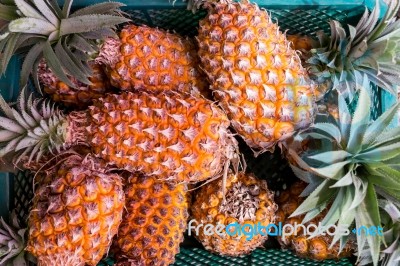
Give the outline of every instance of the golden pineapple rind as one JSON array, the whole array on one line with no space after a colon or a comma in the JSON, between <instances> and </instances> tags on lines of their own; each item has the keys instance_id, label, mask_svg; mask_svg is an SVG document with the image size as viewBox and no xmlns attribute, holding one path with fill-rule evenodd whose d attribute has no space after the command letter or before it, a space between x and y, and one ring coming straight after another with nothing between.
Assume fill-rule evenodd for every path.
<instances>
[{"instance_id":1,"label":"golden pineapple rind","mask_svg":"<svg viewBox=\"0 0 400 266\"><path fill-rule=\"evenodd\" d=\"M131 91L138 90L145 90L151 92L174 91L199 94L197 93L207 91L209 85L204 74L200 68L196 48L192 40L179 36L179 35L162 30L145 26L126 25L119 34L119 40L109 40L104 43L97 61L104 64L112 85L123 90ZM120 53L115 53L116 48Z\"/></svg>"},{"instance_id":2,"label":"golden pineapple rind","mask_svg":"<svg viewBox=\"0 0 400 266\"><path fill-rule=\"evenodd\" d=\"M125 201L121 179L119 175L106 173L102 169L103 165L90 156L83 158L76 155L72 155L53 168L40 173L36 177L40 185L36 191L28 222L29 226L29 238L26 250L36 256L42 265L49 265L55 261L59 261L61 265L97 265L105 253L107 253L113 237L117 233L122 217L122 213Z\"/></svg>"},{"instance_id":3,"label":"golden pineapple rind","mask_svg":"<svg viewBox=\"0 0 400 266\"><path fill-rule=\"evenodd\" d=\"M253 226L259 223L263 226L267 226L275 221L275 214L277 207L273 199L273 193L268 190L265 180L259 180L250 174L239 173L238 175L230 174L228 176L226 186L226 191L228 191L236 184L241 183L248 187L253 186L259 188L259 194L256 198L260 201L259 206L255 211L254 219L245 219L241 221L237 218L232 217L224 212L221 212L221 207L223 204L223 194L222 190L223 184L222 180L212 182L202 187L196 192L194 201L191 207L191 219L195 220L197 224L211 224L215 226L220 223L226 225L237 222L242 225L247 224ZM247 254L264 243L268 237L260 234L254 235L252 239L246 239L245 235L238 236L225 234L223 237L217 234L205 235L201 227L197 234L195 230L191 231L202 244L204 248L210 251L221 255L236 256ZM238 201L237 204L244 204Z\"/></svg>"},{"instance_id":4,"label":"golden pineapple rind","mask_svg":"<svg viewBox=\"0 0 400 266\"><path fill-rule=\"evenodd\" d=\"M217 176L222 172L223 165L229 158L231 152L236 149L237 144L228 129L229 121L223 111L210 101L203 98L195 97L190 95L173 93L169 94L156 94L124 92L120 95L108 95L95 103L90 109L88 127L78 126L69 126L74 129L70 134L81 138L81 142L91 144L93 153L119 168L134 172L138 171L148 175L155 175L160 179L175 182L197 182ZM75 113L71 120L72 124L86 119L86 113ZM79 128L84 130L79 132Z\"/></svg>"},{"instance_id":5,"label":"golden pineapple rind","mask_svg":"<svg viewBox=\"0 0 400 266\"><path fill-rule=\"evenodd\" d=\"M245 1L239 2L227 1L210 5L207 17L200 22L198 41L199 45L199 54L203 67L210 81L212 90L231 120L234 128L253 149L259 151L272 150L276 143L293 135L294 131L306 127L314 121L314 105L313 88L309 84L307 74L296 51L292 49L284 34L280 32L277 25L273 23L267 12L260 10L258 6Z\"/></svg>"},{"instance_id":6,"label":"golden pineapple rind","mask_svg":"<svg viewBox=\"0 0 400 266\"><path fill-rule=\"evenodd\" d=\"M123 216L123 221L120 226L118 234L114 241L113 248L116 254L117 260L117 265L169 265L173 263L175 255L179 253L179 245L183 240L183 234L186 229L186 225L188 216L188 201L186 195L186 185L182 184L176 185L159 180L155 177L146 177L135 174L128 179L125 186L126 204Z\"/></svg>"},{"instance_id":7,"label":"golden pineapple rind","mask_svg":"<svg viewBox=\"0 0 400 266\"><path fill-rule=\"evenodd\" d=\"M81 83L74 78L70 77L71 82L77 87L75 88L70 86L59 80L53 72L43 59L38 66L38 74L39 80L43 86L43 91L55 102L61 103L65 106L81 109L85 108L92 104L94 99L97 99L104 96L106 93L111 92L111 85L102 67L92 61L89 64L93 73L89 80L93 84L89 85Z\"/></svg>"}]
</instances>

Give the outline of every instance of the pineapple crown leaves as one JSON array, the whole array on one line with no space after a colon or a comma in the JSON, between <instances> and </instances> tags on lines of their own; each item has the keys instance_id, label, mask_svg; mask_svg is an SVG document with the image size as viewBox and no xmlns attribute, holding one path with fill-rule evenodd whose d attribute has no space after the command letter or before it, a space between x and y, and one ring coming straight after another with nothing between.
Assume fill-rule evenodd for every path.
<instances>
[{"instance_id":1,"label":"pineapple crown leaves","mask_svg":"<svg viewBox=\"0 0 400 266\"><path fill-rule=\"evenodd\" d=\"M380 200L379 205L383 213L386 217L386 221L384 222L385 226L384 237L384 244L385 248L386 249L382 250L383 256L383 265L395 265L396 263L400 263L400 202L395 203L387 200Z\"/></svg>"},{"instance_id":2,"label":"pineapple crown leaves","mask_svg":"<svg viewBox=\"0 0 400 266\"><path fill-rule=\"evenodd\" d=\"M388 200L384 199L379 199L378 202L382 219L383 231L382 243L381 246L382 250L380 255L381 265L383 266L398 265L400 261L400 207L399 202L392 202ZM369 265L372 261L370 247L366 246L363 250L359 251L359 256L358 265Z\"/></svg>"},{"instance_id":3,"label":"pineapple crown leaves","mask_svg":"<svg viewBox=\"0 0 400 266\"><path fill-rule=\"evenodd\" d=\"M25 55L21 73L21 87L27 83L31 70L35 71L34 76L37 76L36 70L39 62L43 57L57 77L71 87L76 87L66 75L72 76L83 83L90 85L89 77L93 75L87 63L98 49L98 42L115 35L115 26L130 20L121 15L120 7L124 4L114 2L100 3L71 12L72 0L66 0L61 10L56 0L15 0L14 6L9 6L10 11L0 13L0 17L11 19L3 29L3 38L0 38L0 52L2 56L0 62L0 73L4 73L12 55L16 53L21 53ZM15 10L19 16L15 18Z\"/></svg>"},{"instance_id":4,"label":"pineapple crown leaves","mask_svg":"<svg viewBox=\"0 0 400 266\"><path fill-rule=\"evenodd\" d=\"M25 253L26 240L25 236L27 229L25 228L21 228L18 222L17 216L15 212L11 212L11 224L7 224L3 218L4 217L0 217L0 265L4 265L8 266L15 265L28 265L28 258Z\"/></svg>"},{"instance_id":5,"label":"pineapple crown leaves","mask_svg":"<svg viewBox=\"0 0 400 266\"><path fill-rule=\"evenodd\" d=\"M400 79L398 75L400 71L400 21L395 18L396 14L400 7L400 1L390 1L388 8L383 18L379 22L380 7L379 0L376 0L376 5L370 14L367 9L355 28L349 24L347 32L343 25L337 21L330 21L331 33L330 38L322 32L318 33L319 44L315 48L311 50L311 56L307 61L310 72L314 78L319 82L330 80L335 84L348 82L350 84L361 76L367 75L370 81L383 88L393 94L396 94L394 87L400 85ZM353 90L356 86L341 86L342 88L350 90L349 97L354 94Z\"/></svg>"},{"instance_id":6,"label":"pineapple crown leaves","mask_svg":"<svg viewBox=\"0 0 400 266\"><path fill-rule=\"evenodd\" d=\"M339 94L338 100L339 110L339 120L334 122L318 122L305 131L296 136L295 141L310 139L321 143L319 149L310 150L299 155L289 147L289 151L297 165L292 166L296 175L310 184L302 194L308 196L302 204L295 211L292 216L306 214L303 222L307 222L316 216L328 205L332 204L321 224L325 225L338 224L350 225L355 221L357 227L364 226L377 226L381 224L378 205L378 197L390 197L400 201L400 128L390 128L390 124L398 111L400 103L396 104L374 121L370 121L371 102L369 92L369 80L365 75L362 82L358 80L357 84L364 84L357 88L360 92L354 114L351 113L343 95ZM370 248L374 264L377 263L380 246L380 239L372 236L357 235L358 249L363 250L366 242ZM343 247L345 240L342 236L336 235L331 245L340 240Z\"/></svg>"},{"instance_id":7,"label":"pineapple crown leaves","mask_svg":"<svg viewBox=\"0 0 400 266\"><path fill-rule=\"evenodd\" d=\"M41 101L34 99L32 93L28 98L25 87L21 92L17 104L17 108L13 108L8 105L2 97L0 97L0 108L3 112L5 116L0 116L0 158L12 154L15 165L23 159L27 158L29 164L34 158L37 162L41 158L43 154L59 151L64 147L65 129L67 122L63 114L53 105L47 101Z\"/></svg>"}]
</instances>

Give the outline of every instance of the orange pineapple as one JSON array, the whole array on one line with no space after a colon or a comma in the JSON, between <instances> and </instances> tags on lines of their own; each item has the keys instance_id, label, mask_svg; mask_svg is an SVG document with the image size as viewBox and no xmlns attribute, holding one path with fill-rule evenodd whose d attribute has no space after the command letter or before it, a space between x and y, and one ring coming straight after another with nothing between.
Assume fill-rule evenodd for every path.
<instances>
[{"instance_id":1,"label":"orange pineapple","mask_svg":"<svg viewBox=\"0 0 400 266\"><path fill-rule=\"evenodd\" d=\"M96 62L104 65L112 85L123 90L145 90L155 92L169 91L173 90L178 92L195 93L203 92L207 94L208 84L204 75L199 66L199 61L197 55L197 50L192 40L180 36L176 34L144 26L126 25L119 34L119 38L109 38L102 46Z\"/></svg>"},{"instance_id":2,"label":"orange pineapple","mask_svg":"<svg viewBox=\"0 0 400 266\"><path fill-rule=\"evenodd\" d=\"M163 94L153 95L145 93L137 93L125 92L120 95L110 94L96 101L90 110L75 112L65 115L46 102L33 101L31 97L27 102L23 91L19 100L18 110L13 110L6 105L0 105L7 117L0 117L5 124L0 125L4 130L0 131L0 135L7 136L0 143L0 147L16 147L17 154L13 154L18 161L28 156L28 163L34 159L38 160L44 156L77 144L89 145L94 156L104 159L118 168L134 172L139 171L147 175L155 175L160 179L178 182L197 182L220 175L224 167L233 157L237 149L237 143L228 129L229 121L221 109L209 100L185 94ZM25 117L14 117L15 113L26 113ZM4 149L6 155L13 151Z\"/></svg>"},{"instance_id":3,"label":"orange pineapple","mask_svg":"<svg viewBox=\"0 0 400 266\"><path fill-rule=\"evenodd\" d=\"M46 266L55 265L72 266L97 265L105 253L107 253L113 237L117 232L122 218L122 213L125 200L121 179L118 175L107 173L103 163L89 155L85 157L75 154L65 159L58 164L38 173L36 177L39 184L34 197L29 219L29 239L26 250L38 258L39 265Z\"/></svg>"},{"instance_id":4,"label":"orange pineapple","mask_svg":"<svg viewBox=\"0 0 400 266\"><path fill-rule=\"evenodd\" d=\"M81 82L72 77L70 77L71 82L76 86L74 87L68 86L67 84L59 80L53 72L47 65L43 59L39 65L38 72L39 81L44 85L43 91L50 96L53 101L61 103L65 106L82 109L92 104L94 100L104 96L107 93L112 91L110 83L101 66L92 61L89 64L93 73L89 79L92 84L88 85Z\"/></svg>"},{"instance_id":5,"label":"orange pineapple","mask_svg":"<svg viewBox=\"0 0 400 266\"><path fill-rule=\"evenodd\" d=\"M225 187L223 180L214 181L200 188L195 194L194 202L191 207L191 219L195 220L194 227L200 224L206 225L211 223L215 227L219 224L226 226L236 223L240 225L257 226L259 224L266 227L275 220L275 214L277 207L273 200L273 193L267 187L265 180L260 180L251 174L240 173L237 175L230 173L227 178ZM236 256L247 254L256 248L262 245L267 238L265 230L264 235L260 234L256 234L250 239L244 234L239 235L232 231L230 236L224 231L222 236L216 233L209 235L204 233L203 228L199 228L198 235L195 228L192 232L207 250L221 255ZM226 194L224 196L224 186L226 190Z\"/></svg>"},{"instance_id":6,"label":"orange pineapple","mask_svg":"<svg viewBox=\"0 0 400 266\"><path fill-rule=\"evenodd\" d=\"M232 122L233 127L243 138L251 148L259 152L273 149L275 144L293 135L295 131L309 126L313 121L315 111L313 89L310 85L306 71L301 65L301 61L296 52L291 47L286 37L271 20L268 13L248 1L235 2L230 0L224 0L217 3L199 0L194 2L205 2L209 14L200 23L198 39L199 45L199 54L204 70L207 74L216 97Z\"/></svg>"},{"instance_id":7,"label":"orange pineapple","mask_svg":"<svg viewBox=\"0 0 400 266\"><path fill-rule=\"evenodd\" d=\"M175 255L179 252L179 245L183 240L183 234L186 228L186 224L188 216L188 202L186 196L186 185L182 184L176 185L166 182L158 180L157 177L146 177L135 174L128 179L125 184L126 205L123 216L123 221L120 226L118 234L114 240L114 250L116 255L117 261L116 265L169 265L173 263Z\"/></svg>"}]
</instances>

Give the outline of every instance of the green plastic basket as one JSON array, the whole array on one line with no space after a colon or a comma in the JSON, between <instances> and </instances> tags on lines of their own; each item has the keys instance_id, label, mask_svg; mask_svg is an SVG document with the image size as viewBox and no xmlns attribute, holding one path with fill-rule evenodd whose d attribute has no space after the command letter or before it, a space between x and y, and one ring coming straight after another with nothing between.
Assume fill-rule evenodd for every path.
<instances>
[{"instance_id":1,"label":"green plastic basket","mask_svg":"<svg viewBox=\"0 0 400 266\"><path fill-rule=\"evenodd\" d=\"M356 21L367 7L372 8L375 0L357 0L353 1L335 0L293 0L289 1L273 0L259 0L254 2L267 9L278 22L282 30L286 30L291 34L299 33L313 36L317 30L323 30L329 34L329 26L327 22L332 19L350 23ZM343 259L337 262L333 261L317 262L296 257L291 252L279 250L273 238L266 243L267 249L258 249L250 255L234 258L218 256L205 251L201 246L192 239L187 239L182 245L181 252L176 257L175 266L194 265L198 266L215 265L300 265L354 265L350 259ZM205 16L205 11L194 14L186 9L186 4L181 0L177 0L172 6L172 0L121 0L127 5L124 11L131 15L135 23L172 30L180 34L190 36L196 36L198 21ZM16 175L9 173L0 173L0 216L8 217L9 210L16 209L21 221L26 221L31 200L33 195L32 188L32 176L23 172ZM259 177L267 180L271 189L278 191L286 187L295 177L279 152L263 154L255 159L250 150L241 142L241 150L245 155L249 169ZM5 76L0 79L0 93L8 101L15 100L19 92L18 84L21 61L17 58L13 58ZM384 110L394 103L395 98L377 89L372 96L374 105L372 112L375 119ZM74 7L86 6L98 2L94 0L76 0ZM113 265L113 261L110 257L100 262L100 265Z\"/></svg>"}]
</instances>

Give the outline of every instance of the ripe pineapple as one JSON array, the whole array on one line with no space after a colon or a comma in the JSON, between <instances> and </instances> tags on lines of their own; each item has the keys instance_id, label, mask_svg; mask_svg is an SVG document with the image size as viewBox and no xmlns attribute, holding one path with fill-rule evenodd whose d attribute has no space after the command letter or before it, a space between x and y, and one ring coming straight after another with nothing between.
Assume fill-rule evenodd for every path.
<instances>
[{"instance_id":1,"label":"ripe pineapple","mask_svg":"<svg viewBox=\"0 0 400 266\"><path fill-rule=\"evenodd\" d=\"M199 60L197 54L197 50L192 40L180 36L176 34L144 26L126 25L119 34L119 38L109 38L102 46L96 62L104 65L107 73L113 86L129 91L138 90L145 90L153 92L158 92L174 90L179 92L196 93L205 92L208 88L208 84L204 75L199 66Z\"/></svg>"},{"instance_id":2,"label":"ripe pineapple","mask_svg":"<svg viewBox=\"0 0 400 266\"><path fill-rule=\"evenodd\" d=\"M354 242L348 242L340 253L340 246L337 242L331 249L330 246L334 237L327 235L321 235L309 239L307 234L300 230L284 238L281 235L278 239L282 247L292 249L298 256L306 258L318 260L333 259L337 259L351 256L354 251L353 248ZM301 224L304 217L304 215L289 218L289 217L305 199L299 196L306 187L306 183L299 181L290 186L288 190L283 191L276 199L276 201L279 207L276 216L276 223L282 222L282 226L286 224ZM318 226L326 213L325 211L319 215L303 225L307 226L311 224Z\"/></svg>"},{"instance_id":3,"label":"ripe pineapple","mask_svg":"<svg viewBox=\"0 0 400 266\"><path fill-rule=\"evenodd\" d=\"M264 235L260 233L256 234L250 239L242 233L240 236L233 231L229 234L224 230L222 237L216 233L209 235L204 233L204 226L211 224L215 226L219 224L227 226L234 223L238 223L239 225L256 226L259 224L266 227L271 223L274 223L277 206L274 202L273 198L273 194L267 187L265 180L260 180L251 174L240 173L237 175L230 173L227 178L226 183L226 192L224 201L224 184L222 180L212 182L200 188L195 195L194 201L191 207L191 215L195 222L192 226L204 225L197 230L195 228L192 232L207 250L222 255L237 256L249 253L256 248L262 245L267 238L266 231L262 231ZM228 226L225 230L230 230Z\"/></svg>"},{"instance_id":4,"label":"ripe pineapple","mask_svg":"<svg viewBox=\"0 0 400 266\"><path fill-rule=\"evenodd\" d=\"M59 80L52 70L47 65L43 59L39 64L38 69L38 79L43 86L43 91L55 102L62 103L64 106L82 109L92 104L93 100L101 98L107 93L112 91L110 83L104 72L104 71L100 65L94 63L93 61L89 62L89 65L93 73L89 79L92 84L88 85L78 81L74 78L70 77L71 82L76 86L74 87L68 86L67 84Z\"/></svg>"},{"instance_id":5,"label":"ripe pineapple","mask_svg":"<svg viewBox=\"0 0 400 266\"><path fill-rule=\"evenodd\" d=\"M158 180L157 177L145 177L134 173L125 183L126 206L123 215L123 219L113 245L117 261L116 265L169 265L173 263L175 255L179 252L179 245L183 240L183 234L186 229L186 224L188 216L188 202L186 196L186 185L182 184L176 185L166 182Z\"/></svg>"},{"instance_id":6,"label":"ripe pineapple","mask_svg":"<svg viewBox=\"0 0 400 266\"><path fill-rule=\"evenodd\" d=\"M228 129L229 121L223 112L211 101L189 95L182 95L175 93L169 96L165 94L153 95L145 93L137 93L125 92L120 95L109 94L104 98L97 101L86 111L75 112L65 115L45 101L32 100L32 96L26 101L24 92L20 96L18 110L10 108L1 97L0 105L5 113L5 117L0 117L0 128L5 129L0 131L0 156L2 157L14 151L17 162L24 158L28 157L28 163L34 159L38 160L42 157L76 144L89 145L94 155L119 168L134 172L139 171L147 175L156 175L160 179L178 182L196 182L217 176L222 172L224 164L228 164L237 149L237 143Z\"/></svg>"},{"instance_id":7,"label":"ripe pineapple","mask_svg":"<svg viewBox=\"0 0 400 266\"><path fill-rule=\"evenodd\" d=\"M44 84L44 89L55 101L59 101L68 106L83 108L88 106L92 100L109 91L110 86L100 68L92 62L98 52L99 45L107 38L115 35L115 26L130 20L120 15L120 7L124 5L116 2L100 3L71 12L72 1L68 1L61 10L56 0L36 1L32 2L21 0L2 8L0 19L7 19L7 27L0 30L0 54L4 55L0 69L0 73L5 73L10 57L14 54L22 54L24 60L21 73L20 86L25 87L31 72L36 86L40 88L40 83Z\"/></svg>"},{"instance_id":8,"label":"ripe pineapple","mask_svg":"<svg viewBox=\"0 0 400 266\"><path fill-rule=\"evenodd\" d=\"M54 166L38 173L36 177L38 184L29 218L29 239L26 250L37 257L39 264L44 266L57 265L73 266L82 265L97 265L105 253L107 253L113 237L117 233L122 217L123 208L125 203L121 177L116 174L107 173L103 163L89 155L85 157L76 154L70 156Z\"/></svg>"},{"instance_id":9,"label":"ripe pineapple","mask_svg":"<svg viewBox=\"0 0 400 266\"><path fill-rule=\"evenodd\" d=\"M313 89L308 80L307 74L295 50L292 49L286 37L271 20L268 13L248 1L235 2L231 0L226 0L215 2L209 1L193 0L198 3L205 2L204 6L208 9L208 15L200 23L198 39L199 47L199 55L204 70L208 76L215 96L232 122L233 127L252 149L261 152L274 149L275 144L293 135L296 130L304 129L313 122L314 112L314 104Z\"/></svg>"},{"instance_id":10,"label":"ripe pineapple","mask_svg":"<svg viewBox=\"0 0 400 266\"><path fill-rule=\"evenodd\" d=\"M296 136L294 145L289 145L288 153L292 160L292 169L297 176L308 183L306 200L292 213L292 217L304 214L307 222L327 208L325 216L321 223L325 225L337 224L342 225L351 225L355 220L355 227L367 226L379 226L381 219L378 209L378 198L394 199L400 201L400 185L395 179L399 177L398 163L400 159L400 148L399 129L389 127L399 109L400 103L396 104L374 121L370 120L371 102L369 91L370 81L368 77L364 77L363 82L357 81L357 84L364 84L357 88L360 92L354 114L350 113L344 96L340 94L338 100L338 107L339 119L335 121L321 121L315 124L307 130ZM358 250L363 250L366 240L371 248L370 252L373 264L377 266L380 250L381 238L371 235L357 236L357 244ZM307 151L299 154L296 149L305 139L316 145L308 145ZM340 241L344 244L347 238L335 236L332 243Z\"/></svg>"}]
</instances>

